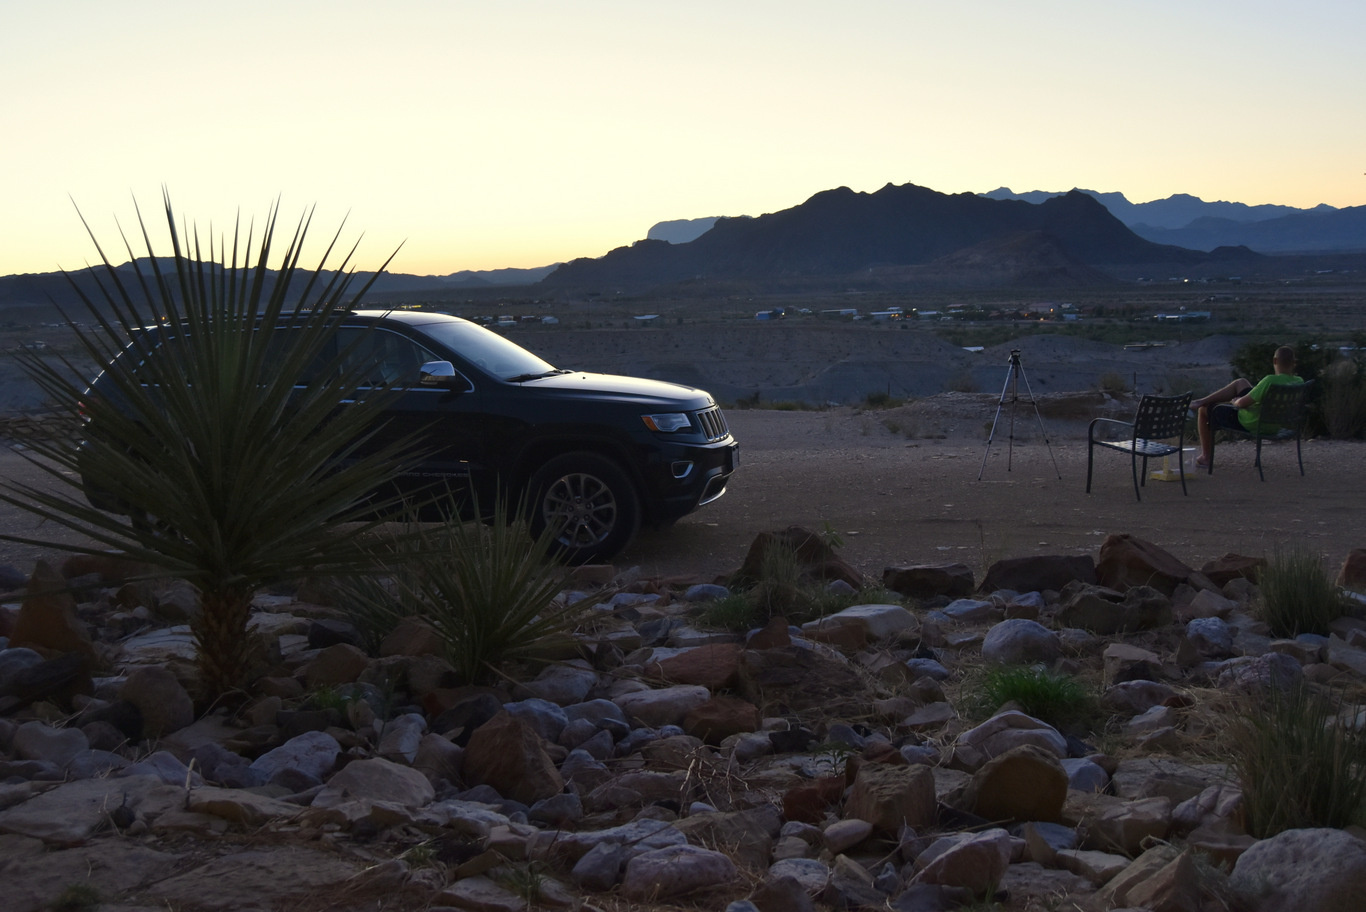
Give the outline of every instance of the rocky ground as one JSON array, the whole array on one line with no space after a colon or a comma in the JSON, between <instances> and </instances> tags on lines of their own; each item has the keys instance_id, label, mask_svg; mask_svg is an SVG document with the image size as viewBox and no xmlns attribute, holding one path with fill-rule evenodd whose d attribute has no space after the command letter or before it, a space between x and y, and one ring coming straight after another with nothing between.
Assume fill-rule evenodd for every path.
<instances>
[{"instance_id":1,"label":"rocky ground","mask_svg":"<svg viewBox=\"0 0 1366 912\"><path fill-rule=\"evenodd\" d=\"M418 619L402 624L373 653L315 592L282 591L258 597L252 623L275 662L238 710L195 708L188 619L199 606L185 586L124 581L130 568L110 559L72 558L61 570L4 568L0 688L0 863L9 911L41 910L682 909L777 912L820 908L1061 910L1355 909L1366 882L1366 835L1356 830L1295 830L1257 841L1242 830L1240 787L1222 744L1231 711L1295 680L1339 689L1354 708L1366 700L1366 619L1352 614L1334 624L1332 636L1274 640L1254 614L1259 559L1230 556L1196 570L1144 539L1111 535L1092 556L1060 555L996 561L982 578L957 561L891 567L872 580L805 534L784 539L836 590L880 584L900 594L795 627L780 618L744 636L704 627L698 612L728 592L712 582L673 583L607 567L582 568L567 578L560 600L591 606L571 648L485 688L455 687L433 631ZM1105 722L1059 730L1010 706L979 708L973 684L984 665L1034 663L1075 677L1099 694ZM1356 562L1343 573L1359 589L1366 579Z\"/></svg>"},{"instance_id":2,"label":"rocky ground","mask_svg":"<svg viewBox=\"0 0 1366 912\"><path fill-rule=\"evenodd\" d=\"M1352 708L1366 704L1366 620L1349 614L1327 636L1275 641L1255 616L1257 560L1292 542L1307 545L1336 573L1366 541L1366 509L1359 500L1360 444L1309 441L1302 478L1287 446L1269 449L1262 483L1247 445L1220 446L1216 474L1148 483L1137 501L1123 457L1101 453L1092 494L1085 493L1085 424L1093 415L1131 413L1133 402L1092 393L1041 398L1042 433L1030 407L1006 408L991 447L984 445L999 397L967 393L933 397L888 410L731 411L744 458L727 497L666 530L645 531L612 568L587 568L566 580L563 597L594 606L573 650L485 689L454 688L429 631L413 624L370 653L317 592L287 589L259 597L253 623L276 659L249 702L231 712L194 707L189 618L198 602L183 586L125 582L116 562L72 561L39 546L1 546L0 861L8 909L603 909L799 910L813 908L1068 910L1356 909L1366 880L1366 845L1355 830L1304 830L1258 841L1244 834L1224 733L1236 707L1294 679L1339 690ZM761 533L796 525L833 533L844 542L827 574L881 602L802 626L777 623L745 637L700 622ZM1085 729L1063 729L975 699L984 666L1031 662L1074 676L1100 697L1104 718ZM26 595L40 559L62 570L69 596ZM7 532L50 534L11 510L0 515ZM3 454L5 477L34 480L13 452Z\"/></svg>"}]
</instances>

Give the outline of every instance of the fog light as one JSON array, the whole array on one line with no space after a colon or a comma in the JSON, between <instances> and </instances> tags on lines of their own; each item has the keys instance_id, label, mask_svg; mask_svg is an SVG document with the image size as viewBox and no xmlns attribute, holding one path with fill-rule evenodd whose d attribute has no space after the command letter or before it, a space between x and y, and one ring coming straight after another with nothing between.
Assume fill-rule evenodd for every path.
<instances>
[{"instance_id":1,"label":"fog light","mask_svg":"<svg viewBox=\"0 0 1366 912\"><path fill-rule=\"evenodd\" d=\"M694 464L690 461L676 461L671 464L672 475L676 479L684 479L691 473Z\"/></svg>"}]
</instances>

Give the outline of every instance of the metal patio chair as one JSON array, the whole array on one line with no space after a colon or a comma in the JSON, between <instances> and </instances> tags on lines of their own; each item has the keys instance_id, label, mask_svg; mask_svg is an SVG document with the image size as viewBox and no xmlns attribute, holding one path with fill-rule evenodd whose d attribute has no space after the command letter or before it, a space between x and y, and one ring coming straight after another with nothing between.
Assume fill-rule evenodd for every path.
<instances>
[{"instance_id":1,"label":"metal patio chair","mask_svg":"<svg viewBox=\"0 0 1366 912\"><path fill-rule=\"evenodd\" d=\"M1248 431L1219 428L1221 432L1255 440L1256 448L1255 464L1261 480L1265 481L1261 458L1263 440L1285 440L1294 439L1300 474L1304 475L1301 444L1306 404L1312 381L1304 383L1272 385L1266 389L1259 407L1258 430ZM1212 454L1207 471L1212 474L1214 462ZM1273 427L1275 430L1263 431L1262 427Z\"/></svg>"},{"instance_id":2,"label":"metal patio chair","mask_svg":"<svg viewBox=\"0 0 1366 912\"><path fill-rule=\"evenodd\" d=\"M1149 458L1177 455L1183 494L1187 494L1184 470L1183 445L1192 392L1168 397L1143 395L1133 421L1104 418L1093 419L1088 428L1088 467L1086 493L1091 491L1094 451L1098 447L1130 454L1135 496L1141 501L1140 487L1146 485ZM1111 433L1109 437L1097 438L1097 431ZM1128 437L1117 437L1118 430L1123 430ZM1139 463L1140 456L1142 460L1141 475Z\"/></svg>"}]
</instances>

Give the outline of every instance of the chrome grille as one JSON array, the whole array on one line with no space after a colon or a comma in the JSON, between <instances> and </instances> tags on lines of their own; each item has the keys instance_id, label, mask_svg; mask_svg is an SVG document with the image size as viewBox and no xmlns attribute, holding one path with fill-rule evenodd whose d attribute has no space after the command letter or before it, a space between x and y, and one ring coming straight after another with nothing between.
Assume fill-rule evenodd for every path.
<instances>
[{"instance_id":1,"label":"chrome grille","mask_svg":"<svg viewBox=\"0 0 1366 912\"><path fill-rule=\"evenodd\" d=\"M728 425L720 408L715 406L696 413L699 425L708 442L714 442L722 439L729 435Z\"/></svg>"}]
</instances>

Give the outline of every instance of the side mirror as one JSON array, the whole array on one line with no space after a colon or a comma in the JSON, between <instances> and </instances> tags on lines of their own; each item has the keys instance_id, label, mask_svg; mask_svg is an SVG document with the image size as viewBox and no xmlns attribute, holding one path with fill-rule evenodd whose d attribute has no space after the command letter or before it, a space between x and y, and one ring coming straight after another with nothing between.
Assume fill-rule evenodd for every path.
<instances>
[{"instance_id":1,"label":"side mirror","mask_svg":"<svg viewBox=\"0 0 1366 912\"><path fill-rule=\"evenodd\" d=\"M440 387L456 392L468 392L473 388L469 380L457 371L449 361L432 361L422 364L420 371L420 384L425 387Z\"/></svg>"}]
</instances>

